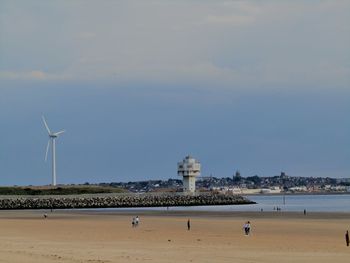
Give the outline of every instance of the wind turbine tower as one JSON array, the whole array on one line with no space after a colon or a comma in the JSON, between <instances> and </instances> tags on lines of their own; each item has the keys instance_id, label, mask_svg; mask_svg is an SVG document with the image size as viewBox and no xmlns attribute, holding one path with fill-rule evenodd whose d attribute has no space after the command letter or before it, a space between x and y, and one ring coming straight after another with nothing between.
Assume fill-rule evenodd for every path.
<instances>
[{"instance_id":1,"label":"wind turbine tower","mask_svg":"<svg viewBox=\"0 0 350 263\"><path fill-rule=\"evenodd\" d=\"M47 144L45 157L45 161L47 161L48 153L50 145L50 141L51 142L52 154L52 186L56 186L56 155L55 151L56 151L55 143L56 137L57 139L59 135L65 132L64 130L57 132L51 132L48 126L44 117L43 115L42 118L43 121L49 136L49 139Z\"/></svg>"}]
</instances>

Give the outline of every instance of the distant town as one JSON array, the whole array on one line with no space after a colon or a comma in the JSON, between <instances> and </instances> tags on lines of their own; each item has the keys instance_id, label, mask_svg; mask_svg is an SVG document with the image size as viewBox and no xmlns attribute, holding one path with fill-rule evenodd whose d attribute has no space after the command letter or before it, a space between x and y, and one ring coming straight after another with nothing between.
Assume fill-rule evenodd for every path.
<instances>
[{"instance_id":1,"label":"distant town","mask_svg":"<svg viewBox=\"0 0 350 263\"><path fill-rule=\"evenodd\" d=\"M243 177L238 170L232 177L217 178L213 176L203 177L198 177L196 181L196 188L198 192L214 191L226 193L241 194L267 194L290 193L350 193L350 178L309 177L298 177L288 176L285 172L281 172L280 176L266 177L253 176ZM154 180L131 182L121 182L103 183L97 184L101 186L117 187L132 192L181 192L183 188L183 181L179 179L169 179L167 180ZM89 183L84 184L89 185Z\"/></svg>"}]
</instances>

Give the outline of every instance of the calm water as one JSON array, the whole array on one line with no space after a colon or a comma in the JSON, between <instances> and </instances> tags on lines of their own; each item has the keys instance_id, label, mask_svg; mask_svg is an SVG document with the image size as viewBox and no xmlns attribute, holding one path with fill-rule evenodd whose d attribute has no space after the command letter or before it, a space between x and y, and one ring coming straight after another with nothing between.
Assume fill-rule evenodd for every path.
<instances>
[{"instance_id":1,"label":"calm water","mask_svg":"<svg viewBox=\"0 0 350 263\"><path fill-rule=\"evenodd\" d=\"M305 208L307 211L322 212L350 212L350 195L287 195L283 198L283 195L277 195L269 196L256 195L252 196L247 196L247 198L258 203L253 205L229 206L198 207L185 208L185 209L196 210L226 211L259 211L262 209L265 211L273 211L274 207L280 207L284 211L303 211ZM285 205L283 199L284 199L285 197Z\"/></svg>"},{"instance_id":2,"label":"calm water","mask_svg":"<svg viewBox=\"0 0 350 263\"><path fill-rule=\"evenodd\" d=\"M284 211L303 211L305 208L307 211L322 212L350 212L350 194L342 195L285 195L285 205L283 202L283 195L272 195L268 196L258 195L251 195L246 197L249 199L258 203L257 204L249 205L239 205L217 206L203 206L181 207L169 207L169 210L176 211L182 210L183 211L259 211L262 209L265 211L273 211L273 207L280 207ZM122 210L166 210L166 208L136 208L130 209L119 209Z\"/></svg>"}]
</instances>

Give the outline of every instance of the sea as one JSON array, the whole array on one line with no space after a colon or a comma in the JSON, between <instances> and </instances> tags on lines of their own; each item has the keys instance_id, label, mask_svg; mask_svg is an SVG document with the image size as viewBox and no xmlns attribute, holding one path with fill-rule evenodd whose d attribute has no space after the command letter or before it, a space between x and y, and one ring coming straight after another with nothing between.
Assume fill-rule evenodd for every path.
<instances>
[{"instance_id":1,"label":"sea","mask_svg":"<svg viewBox=\"0 0 350 263\"><path fill-rule=\"evenodd\" d=\"M168 207L140 208L122 208L104 209L107 210L140 210L153 211L151 210L159 211L163 210L176 211L263 211L275 211L278 207L282 211L286 211L295 212L299 211L301 212L305 210L309 212L350 212L350 194L337 194L319 195L321 194L313 195L301 195L250 195L245 197L252 201L256 202L256 204L242 205L205 206L186 206Z\"/></svg>"}]
</instances>

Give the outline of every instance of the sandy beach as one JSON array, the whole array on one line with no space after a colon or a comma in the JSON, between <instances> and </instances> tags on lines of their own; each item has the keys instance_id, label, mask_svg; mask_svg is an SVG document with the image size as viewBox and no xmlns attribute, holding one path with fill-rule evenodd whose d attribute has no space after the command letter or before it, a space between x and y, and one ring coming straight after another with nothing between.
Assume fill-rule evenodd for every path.
<instances>
[{"instance_id":1,"label":"sandy beach","mask_svg":"<svg viewBox=\"0 0 350 263\"><path fill-rule=\"evenodd\" d=\"M253 212L178 212L168 211L146 212L115 211L111 212L77 211L60 211L48 212L48 219L43 219L44 211L0 211L0 262L141 262L240 262L244 263L253 262L349 262L350 258L350 247L346 247L344 237L345 230L350 228L350 214L342 213L310 213L305 216L301 213ZM249 237L243 234L242 226L246 220L250 220L252 224L252 233ZM131 218L140 215L140 225L136 228L131 228ZM187 218L191 218L191 231L187 230Z\"/></svg>"}]
</instances>

